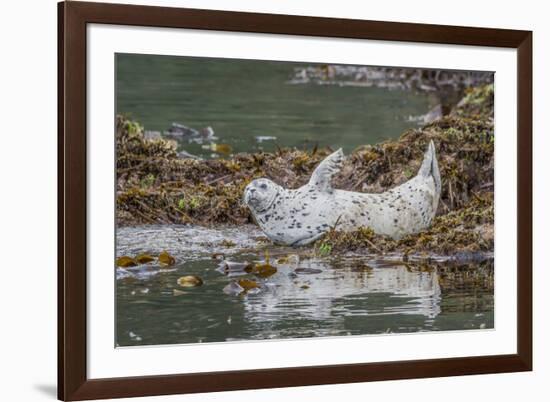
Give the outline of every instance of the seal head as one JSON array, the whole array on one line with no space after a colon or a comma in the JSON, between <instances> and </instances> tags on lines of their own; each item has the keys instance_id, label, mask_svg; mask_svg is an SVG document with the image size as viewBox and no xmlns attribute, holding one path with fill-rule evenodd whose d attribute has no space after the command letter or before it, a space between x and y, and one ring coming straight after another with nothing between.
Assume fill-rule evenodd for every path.
<instances>
[{"instance_id":1,"label":"seal head","mask_svg":"<svg viewBox=\"0 0 550 402\"><path fill-rule=\"evenodd\" d=\"M255 213L260 213L267 210L272 204L280 191L281 187L270 180L266 178L260 178L253 181L246 186L244 193L244 203Z\"/></svg>"}]
</instances>

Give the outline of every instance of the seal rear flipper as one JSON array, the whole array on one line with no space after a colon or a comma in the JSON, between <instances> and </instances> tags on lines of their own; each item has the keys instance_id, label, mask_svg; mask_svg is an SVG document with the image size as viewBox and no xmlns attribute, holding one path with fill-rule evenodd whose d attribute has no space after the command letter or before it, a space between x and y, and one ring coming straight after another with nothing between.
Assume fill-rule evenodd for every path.
<instances>
[{"instance_id":1,"label":"seal rear flipper","mask_svg":"<svg viewBox=\"0 0 550 402\"><path fill-rule=\"evenodd\" d=\"M419 170L418 175L425 177L432 176L434 180L437 196L439 197L441 190L441 182L440 173L438 165L437 158L434 144L432 139L430 142L424 156L424 159L422 165Z\"/></svg>"},{"instance_id":2,"label":"seal rear flipper","mask_svg":"<svg viewBox=\"0 0 550 402\"><path fill-rule=\"evenodd\" d=\"M341 169L344 157L342 149L340 148L322 161L313 172L309 182L309 185L314 187L321 191L327 192L332 190L331 181L332 177Z\"/></svg>"}]
</instances>

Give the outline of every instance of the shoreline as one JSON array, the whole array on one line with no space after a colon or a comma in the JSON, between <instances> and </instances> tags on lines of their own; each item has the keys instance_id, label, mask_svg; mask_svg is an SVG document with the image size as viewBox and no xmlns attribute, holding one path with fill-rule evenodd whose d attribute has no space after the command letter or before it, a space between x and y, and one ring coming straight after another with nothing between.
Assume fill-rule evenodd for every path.
<instances>
[{"instance_id":1,"label":"shoreline","mask_svg":"<svg viewBox=\"0 0 550 402\"><path fill-rule=\"evenodd\" d=\"M365 250L383 253L398 252L406 256L416 253L428 253L449 255L461 253L492 252L494 247L493 230L493 145L494 141L493 110L493 85L483 85L467 91L466 95L449 114L419 128L405 131L400 138L373 145L363 145L347 155L343 169L334 179L334 186L341 189L364 192L381 192L400 184L416 174L421 162L424 149L430 140L434 140L442 177L442 191L440 205L435 219L427 230L396 241L377 235L365 228L349 233L331 231L308 248L322 248L331 252L343 252ZM239 225L252 222L249 211L241 202L243 188L253 179L266 176L288 188L296 188L304 184L315 167L331 150L327 148L310 150L282 149L274 153L241 153L222 159L200 160L179 158L174 142L164 138L146 139L140 124L117 115L117 185L116 220L117 226L132 226L146 224L194 224L209 227L220 224Z\"/></svg>"}]
</instances>

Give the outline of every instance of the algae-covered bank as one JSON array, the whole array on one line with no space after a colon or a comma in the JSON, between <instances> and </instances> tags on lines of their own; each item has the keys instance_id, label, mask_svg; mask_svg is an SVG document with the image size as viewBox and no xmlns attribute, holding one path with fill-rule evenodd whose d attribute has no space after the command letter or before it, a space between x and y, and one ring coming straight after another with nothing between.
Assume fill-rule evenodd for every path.
<instances>
[{"instance_id":1,"label":"algae-covered bank","mask_svg":"<svg viewBox=\"0 0 550 402\"><path fill-rule=\"evenodd\" d=\"M419 168L425 148L431 139L435 142L442 179L442 191L439 210L431 228L421 233L396 241L374 235L367 229L348 234L332 231L316 245L326 244L341 251L364 249L374 252L428 252L446 255L466 252L493 251L493 149L494 137L492 107L492 84L471 90L450 114L424 126L406 131L396 140L358 147L345 159L343 168L333 180L334 187L345 190L374 193L381 192L404 182L414 176ZM307 183L314 167L332 150L314 147L306 150L282 148L272 153L242 153L214 159L197 159L178 155L176 142L162 138L146 139L141 124L118 116L117 121L117 223L121 226L144 224L193 224L205 226L254 224L249 211L242 201L244 187L255 178L266 177L287 188L295 188Z\"/></svg>"},{"instance_id":2,"label":"algae-covered bank","mask_svg":"<svg viewBox=\"0 0 550 402\"><path fill-rule=\"evenodd\" d=\"M418 96L424 114L406 117L408 127L385 140L371 139L346 148L342 169L331 179L333 188L366 193L381 193L410 179L417 173L429 142L434 142L441 178L441 197L436 215L428 228L397 240L376 234L368 227L345 233L336 226L327 230L323 237L304 247L287 247L272 243L260 230L243 201L243 190L252 180L263 177L291 190L306 184L316 166L335 149L322 138L315 142L315 129L311 127L311 138L297 145L283 140L269 124L247 152L242 144L204 121L193 127L176 122L160 133L123 114L116 117L117 339L118 346L205 342L493 328L493 285L494 213L493 190L494 146L493 87L490 73L473 74L475 86L462 85L463 75L408 73L398 70L298 67L291 64L286 71L281 65L262 66L262 74L288 72L286 80L275 79L271 85L290 87L294 97L304 90L333 92L343 87L357 98L364 91L375 97L392 90L392 97ZM442 90L454 91L455 99L450 107L423 103L427 92ZM232 70L212 64L205 70L210 82ZM193 66L177 61L187 75ZM215 110L229 110L217 98ZM271 105L270 115L278 112L276 104ZM245 110L232 113L245 119ZM393 97L383 108L396 103Z\"/></svg>"}]
</instances>

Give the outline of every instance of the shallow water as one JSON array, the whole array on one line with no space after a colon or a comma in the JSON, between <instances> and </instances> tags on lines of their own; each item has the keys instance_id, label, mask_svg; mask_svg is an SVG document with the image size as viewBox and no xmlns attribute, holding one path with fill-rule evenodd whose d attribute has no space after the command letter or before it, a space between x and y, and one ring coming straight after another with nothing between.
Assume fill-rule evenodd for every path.
<instances>
[{"instance_id":1,"label":"shallow water","mask_svg":"<svg viewBox=\"0 0 550 402\"><path fill-rule=\"evenodd\" d=\"M235 152L274 151L277 144L282 147L313 147L315 143L321 146L343 147L346 153L360 145L377 143L389 138L396 138L406 129L418 126L417 116L425 114L440 101L434 94L371 87L333 86L310 84L293 85L289 83L294 74L294 69L308 64L283 62L119 54L116 61L117 113L128 114L142 124L148 130L164 132L174 121L196 129L212 126L219 144L229 144ZM180 141L180 148L203 157L213 156L212 151L203 148L206 144Z\"/></svg>"},{"instance_id":2,"label":"shallow water","mask_svg":"<svg viewBox=\"0 0 550 402\"><path fill-rule=\"evenodd\" d=\"M117 230L117 256L145 253L156 255L165 249L176 258L176 265L161 269L156 263L125 269L117 268L117 345L125 346L327 336L352 335L494 328L493 288L478 282L450 283L444 273L447 266L452 273L454 263L442 261L416 269L413 263L406 265L399 261L383 260L374 256L302 257L298 263L295 257L276 263L282 257L306 251L264 245L262 233L252 225L214 229L172 225L164 226L123 227ZM212 258L214 253L223 253L226 261L261 261L265 259L265 249L269 251L270 261L278 269L274 275L262 279L250 274L234 273L228 276L219 268L225 261ZM255 279L261 287L242 294L229 291L226 286L242 278ZM176 280L183 275L197 275L205 282L201 287L181 288ZM487 275L487 267L481 263L469 276ZM235 244L230 247L223 246L228 240ZM489 281L492 286L492 274Z\"/></svg>"}]
</instances>

